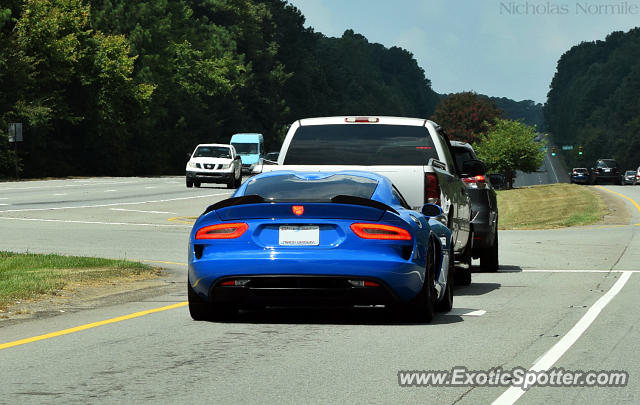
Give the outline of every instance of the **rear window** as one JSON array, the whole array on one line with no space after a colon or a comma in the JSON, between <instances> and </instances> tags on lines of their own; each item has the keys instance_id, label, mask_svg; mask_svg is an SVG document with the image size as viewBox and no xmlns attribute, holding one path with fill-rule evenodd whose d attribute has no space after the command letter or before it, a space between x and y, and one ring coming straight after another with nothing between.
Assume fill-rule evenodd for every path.
<instances>
[{"instance_id":1,"label":"rear window","mask_svg":"<svg viewBox=\"0 0 640 405\"><path fill-rule=\"evenodd\" d=\"M283 202L290 201L325 202L338 195L346 195L370 199L379 183L375 180L357 176L343 175L334 175L320 179L304 179L291 174L272 176L249 180L246 187L245 195L258 195L266 199Z\"/></svg>"},{"instance_id":2,"label":"rear window","mask_svg":"<svg viewBox=\"0 0 640 405\"><path fill-rule=\"evenodd\" d=\"M586 168L578 168L573 170L574 173L586 173L588 172Z\"/></svg>"},{"instance_id":3,"label":"rear window","mask_svg":"<svg viewBox=\"0 0 640 405\"><path fill-rule=\"evenodd\" d=\"M237 153L240 154L258 154L258 144L256 143L232 143L232 144L235 148Z\"/></svg>"},{"instance_id":4,"label":"rear window","mask_svg":"<svg viewBox=\"0 0 640 405\"><path fill-rule=\"evenodd\" d=\"M199 146L196 150L193 157L200 157L223 158L231 158L231 152L230 148L226 147L217 147Z\"/></svg>"},{"instance_id":5,"label":"rear window","mask_svg":"<svg viewBox=\"0 0 640 405\"><path fill-rule=\"evenodd\" d=\"M301 126L296 131L286 154L284 164L293 165L299 164L310 165L427 165L431 158L438 158L433 143L427 129L421 126L417 126L366 124L338 124L330 125Z\"/></svg>"},{"instance_id":6,"label":"rear window","mask_svg":"<svg viewBox=\"0 0 640 405\"><path fill-rule=\"evenodd\" d=\"M460 147L454 146L453 149L457 166L458 172L461 173L463 172L462 167L463 162L476 159L471 150L470 150L465 147Z\"/></svg>"},{"instance_id":7,"label":"rear window","mask_svg":"<svg viewBox=\"0 0 640 405\"><path fill-rule=\"evenodd\" d=\"M618 165L617 164L615 160L605 159L606 160L601 160L597 162L597 167L600 168L614 168Z\"/></svg>"}]
</instances>

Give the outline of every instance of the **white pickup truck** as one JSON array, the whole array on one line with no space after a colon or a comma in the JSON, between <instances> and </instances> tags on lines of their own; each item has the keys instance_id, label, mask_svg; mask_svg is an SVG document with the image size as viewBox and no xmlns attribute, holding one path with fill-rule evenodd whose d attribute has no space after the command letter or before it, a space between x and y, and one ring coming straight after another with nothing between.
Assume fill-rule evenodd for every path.
<instances>
[{"instance_id":1,"label":"white pickup truck","mask_svg":"<svg viewBox=\"0 0 640 405\"><path fill-rule=\"evenodd\" d=\"M456 165L448 138L437 124L426 119L394 117L364 117L343 116L302 119L294 122L288 131L279 154L277 165L263 165L263 172L279 170L318 171L363 170L382 174L389 178L412 208L419 211L425 203L434 203L440 205L443 211L442 220L453 233L456 260L462 264L456 270L456 282L468 285L470 280L472 234L471 227L471 202L461 177L480 174L485 171L482 162L475 160ZM465 173L457 173L456 167L462 167Z\"/></svg>"}]
</instances>

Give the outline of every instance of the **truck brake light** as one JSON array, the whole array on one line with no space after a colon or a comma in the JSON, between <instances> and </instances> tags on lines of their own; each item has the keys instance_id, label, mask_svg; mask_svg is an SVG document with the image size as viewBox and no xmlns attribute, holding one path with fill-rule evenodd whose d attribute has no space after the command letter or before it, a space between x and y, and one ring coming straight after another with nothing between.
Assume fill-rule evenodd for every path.
<instances>
[{"instance_id":1,"label":"truck brake light","mask_svg":"<svg viewBox=\"0 0 640 405\"><path fill-rule=\"evenodd\" d=\"M440 197L441 193L439 184L438 179L435 173L425 173L425 180L424 184L425 188L425 203L430 203L438 205L441 205Z\"/></svg>"},{"instance_id":2,"label":"truck brake light","mask_svg":"<svg viewBox=\"0 0 640 405\"><path fill-rule=\"evenodd\" d=\"M375 117L346 117L344 122L353 123L375 123L379 122L379 118Z\"/></svg>"}]
</instances>

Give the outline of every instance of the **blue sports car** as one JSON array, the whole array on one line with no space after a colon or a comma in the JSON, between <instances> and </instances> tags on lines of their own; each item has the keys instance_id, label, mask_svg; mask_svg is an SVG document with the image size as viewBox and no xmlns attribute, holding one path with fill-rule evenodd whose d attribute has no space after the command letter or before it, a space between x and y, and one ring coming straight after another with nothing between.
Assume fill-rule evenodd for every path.
<instances>
[{"instance_id":1,"label":"blue sports car","mask_svg":"<svg viewBox=\"0 0 640 405\"><path fill-rule=\"evenodd\" d=\"M411 210L399 192L386 177L365 171L313 172L276 171L255 176L243 184L232 197L209 206L194 224L190 237L188 260L188 297L190 314L194 320L224 319L236 313L238 308L274 306L322 306L385 305L413 320L430 322L436 310L449 311L453 301L452 279L453 255L450 230L435 219L442 212L438 206L431 204L424 205L421 213Z\"/></svg>"}]
</instances>

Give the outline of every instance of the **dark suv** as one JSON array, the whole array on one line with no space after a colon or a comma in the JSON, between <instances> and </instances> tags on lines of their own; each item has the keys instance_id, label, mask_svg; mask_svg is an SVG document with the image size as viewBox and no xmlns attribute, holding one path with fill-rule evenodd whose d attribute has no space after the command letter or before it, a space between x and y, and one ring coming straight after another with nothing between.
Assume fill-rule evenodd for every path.
<instances>
[{"instance_id":1,"label":"dark suv","mask_svg":"<svg viewBox=\"0 0 640 405\"><path fill-rule=\"evenodd\" d=\"M472 202L472 219L471 223L473 232L472 257L480 259L480 264L483 270L494 272L498 270L498 210L496 193L488 177L484 175L462 177ZM463 142L451 141L451 145L454 152L457 165L461 166L461 162L478 159L471 145ZM459 173L464 173L461 167L457 168Z\"/></svg>"},{"instance_id":2,"label":"dark suv","mask_svg":"<svg viewBox=\"0 0 640 405\"><path fill-rule=\"evenodd\" d=\"M616 161L612 159L598 159L596 162L594 167L590 169L591 177L591 184L597 184L600 182L610 182L618 185L622 185L622 170Z\"/></svg>"}]
</instances>

